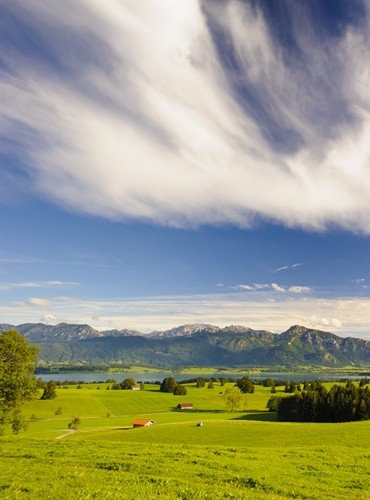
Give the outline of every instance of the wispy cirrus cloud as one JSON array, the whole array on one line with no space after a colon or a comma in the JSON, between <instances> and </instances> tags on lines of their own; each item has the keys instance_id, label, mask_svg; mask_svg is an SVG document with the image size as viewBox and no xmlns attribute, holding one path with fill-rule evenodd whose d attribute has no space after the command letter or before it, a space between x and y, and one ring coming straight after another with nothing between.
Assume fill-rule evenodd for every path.
<instances>
[{"instance_id":1,"label":"wispy cirrus cloud","mask_svg":"<svg viewBox=\"0 0 370 500\"><path fill-rule=\"evenodd\" d=\"M293 269L299 267L303 265L302 263L297 263L290 265L286 265L279 267L272 272L275 273L276 273L290 269Z\"/></svg>"},{"instance_id":2,"label":"wispy cirrus cloud","mask_svg":"<svg viewBox=\"0 0 370 500\"><path fill-rule=\"evenodd\" d=\"M370 132L370 75L364 62L370 58L369 16L362 15L360 23L350 22L336 37L317 28L308 1L287 9L290 47L278 38L262 8L249 2L213 2L197 0L99 1L68 0L47 4L41 0L13 0L2 5L0 50L2 54L0 77L0 128L3 150L19 166L15 173L3 165L4 176L12 186L25 186L70 209L115 219L138 219L178 227L226 223L248 227L257 216L291 226L323 230L333 224L370 234L370 147L368 139ZM368 4L364 2L363 9L368 15Z\"/></svg>"},{"instance_id":3,"label":"wispy cirrus cloud","mask_svg":"<svg viewBox=\"0 0 370 500\"><path fill-rule=\"evenodd\" d=\"M360 278L352 280L352 282L360 287L365 290L370 288L368 284L367 285L367 280L364 278Z\"/></svg>"},{"instance_id":4,"label":"wispy cirrus cloud","mask_svg":"<svg viewBox=\"0 0 370 500\"><path fill-rule=\"evenodd\" d=\"M283 271L289 269L289 266L285 265L286 266L282 266L278 268L273 271L274 273Z\"/></svg>"},{"instance_id":5,"label":"wispy cirrus cloud","mask_svg":"<svg viewBox=\"0 0 370 500\"><path fill-rule=\"evenodd\" d=\"M292 293L304 293L311 292L313 288L306 286L301 286L295 285L287 287L277 283L265 284L257 283L252 285L244 284L237 285L231 288L236 290L245 291L259 291L259 292L268 290L283 293L287 292Z\"/></svg>"},{"instance_id":6,"label":"wispy cirrus cloud","mask_svg":"<svg viewBox=\"0 0 370 500\"><path fill-rule=\"evenodd\" d=\"M7 290L17 288L41 288L62 287L79 286L79 282L61 281L52 280L48 281L39 281L17 282L0 282L0 290Z\"/></svg>"}]
</instances>

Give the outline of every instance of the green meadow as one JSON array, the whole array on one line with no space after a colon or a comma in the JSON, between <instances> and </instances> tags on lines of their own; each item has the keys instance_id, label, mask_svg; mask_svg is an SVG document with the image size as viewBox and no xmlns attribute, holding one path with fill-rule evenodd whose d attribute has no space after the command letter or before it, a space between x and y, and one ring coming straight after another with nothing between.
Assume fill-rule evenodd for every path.
<instances>
[{"instance_id":1,"label":"green meadow","mask_svg":"<svg viewBox=\"0 0 370 500\"><path fill-rule=\"evenodd\" d=\"M277 423L275 414L266 412L266 403L271 394L269 388L257 386L254 394L247 394L240 411L232 413L226 410L222 392L227 388L216 383L214 389L198 388L191 384L187 385L188 396L176 396L159 392L159 386L147 385L143 391L107 391L107 384L83 384L79 390L76 385L57 388L57 399L43 401L38 399L25 406L25 413L31 420L28 430L17 435L6 432L0 440L0 498L17 499L189 499L344 499L368 499L370 488L370 421L338 424ZM132 429L132 421L137 418L148 418L156 422L152 427ZM68 425L74 415L82 420L77 432L70 432ZM178 411L175 406L180 402L192 402L194 410Z\"/></svg>"}]
</instances>

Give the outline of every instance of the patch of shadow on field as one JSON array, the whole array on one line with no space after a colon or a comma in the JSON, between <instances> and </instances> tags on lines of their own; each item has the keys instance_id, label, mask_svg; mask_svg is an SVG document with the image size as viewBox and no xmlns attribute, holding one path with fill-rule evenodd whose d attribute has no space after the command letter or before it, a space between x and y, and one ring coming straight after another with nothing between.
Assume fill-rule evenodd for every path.
<instances>
[{"instance_id":1,"label":"patch of shadow on field","mask_svg":"<svg viewBox=\"0 0 370 500\"><path fill-rule=\"evenodd\" d=\"M252 410L252 411L246 414L240 415L234 417L233 420L249 420L268 421L275 421L277 420L276 415L276 413L272 412L268 412L261 410Z\"/></svg>"},{"instance_id":2,"label":"patch of shadow on field","mask_svg":"<svg viewBox=\"0 0 370 500\"><path fill-rule=\"evenodd\" d=\"M203 413L214 414L229 413L225 410L221 409L192 409L182 410L176 407L172 407L171 410L172 411L179 413L188 414L201 414Z\"/></svg>"}]
</instances>

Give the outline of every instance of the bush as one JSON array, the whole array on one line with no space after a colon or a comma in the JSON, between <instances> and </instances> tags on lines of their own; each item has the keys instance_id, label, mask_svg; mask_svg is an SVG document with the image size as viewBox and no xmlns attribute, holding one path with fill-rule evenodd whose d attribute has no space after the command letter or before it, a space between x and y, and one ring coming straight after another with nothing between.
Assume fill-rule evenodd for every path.
<instances>
[{"instance_id":1,"label":"bush","mask_svg":"<svg viewBox=\"0 0 370 500\"><path fill-rule=\"evenodd\" d=\"M68 423L68 428L72 430L77 430L80 425L81 421L79 417L77 416L73 416L71 422Z\"/></svg>"},{"instance_id":2,"label":"bush","mask_svg":"<svg viewBox=\"0 0 370 500\"><path fill-rule=\"evenodd\" d=\"M240 378L242 379L237 380L236 385L240 390L243 394L250 393L254 393L254 386L250 378L245 376L246 377Z\"/></svg>"},{"instance_id":3,"label":"bush","mask_svg":"<svg viewBox=\"0 0 370 500\"><path fill-rule=\"evenodd\" d=\"M56 390L56 386L55 382L51 381L49 381L46 385L44 389L43 393L41 397L41 400L48 400L56 398L57 396Z\"/></svg>"},{"instance_id":4,"label":"bush","mask_svg":"<svg viewBox=\"0 0 370 500\"><path fill-rule=\"evenodd\" d=\"M187 390L185 386L178 384L174 389L173 394L176 395L187 395Z\"/></svg>"},{"instance_id":5,"label":"bush","mask_svg":"<svg viewBox=\"0 0 370 500\"><path fill-rule=\"evenodd\" d=\"M281 398L280 396L271 396L269 400L268 401L266 406L269 412L277 412L280 404Z\"/></svg>"},{"instance_id":6,"label":"bush","mask_svg":"<svg viewBox=\"0 0 370 500\"><path fill-rule=\"evenodd\" d=\"M175 388L177 385L177 383L174 377L166 377L162 382L160 386L160 392L173 393Z\"/></svg>"}]
</instances>

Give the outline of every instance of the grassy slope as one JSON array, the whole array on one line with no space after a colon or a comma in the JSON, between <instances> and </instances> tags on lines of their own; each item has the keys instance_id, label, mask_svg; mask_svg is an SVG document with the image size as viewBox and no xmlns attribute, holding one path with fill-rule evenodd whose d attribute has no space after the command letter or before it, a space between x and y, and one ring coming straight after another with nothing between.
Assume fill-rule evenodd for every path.
<instances>
[{"instance_id":1,"label":"grassy slope","mask_svg":"<svg viewBox=\"0 0 370 500\"><path fill-rule=\"evenodd\" d=\"M233 413L225 412L220 386L212 390L189 387L185 398L148 390L142 392L124 391L107 391L102 383L99 391L96 385L58 390L58 398L51 401L35 401L26 408L28 415L36 415L40 420L32 422L27 433L16 436L8 434L0 441L2 449L0 460L0 498L57 498L190 499L236 498L271 499L306 498L319 499L366 499L370 488L370 422L342 424L293 424L268 421L274 416L263 411L270 392L258 386L254 395L248 395L244 406L247 411ZM61 439L54 439L65 433L72 415L80 415L82 422L80 431ZM146 416L153 419L158 423L150 428L130 429L133 418ZM178 412L173 409L179 401L192 401L197 412ZM64 412L58 416L54 412L60 406ZM205 423L203 427L195 426L200 419Z\"/></svg>"}]
</instances>

